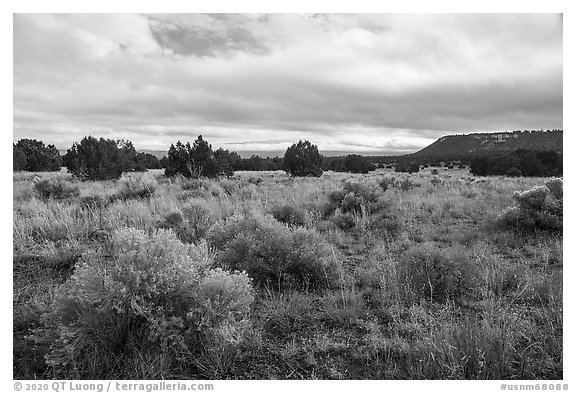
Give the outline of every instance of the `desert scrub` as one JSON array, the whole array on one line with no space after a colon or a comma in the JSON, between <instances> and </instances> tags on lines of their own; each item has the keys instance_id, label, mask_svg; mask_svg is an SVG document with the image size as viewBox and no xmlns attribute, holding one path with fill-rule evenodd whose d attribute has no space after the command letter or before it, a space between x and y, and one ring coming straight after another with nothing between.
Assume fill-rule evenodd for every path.
<instances>
[{"instance_id":1,"label":"desert scrub","mask_svg":"<svg viewBox=\"0 0 576 393\"><path fill-rule=\"evenodd\" d=\"M396 188L405 192L409 191L417 187L420 187L420 185L409 178L402 178L404 179L399 179L394 182L394 185Z\"/></svg>"},{"instance_id":2,"label":"desert scrub","mask_svg":"<svg viewBox=\"0 0 576 393\"><path fill-rule=\"evenodd\" d=\"M199 241L205 237L207 232L211 226L215 223L216 219L212 211L204 200L198 199L194 199L187 203L179 209L168 212L158 223L158 228L171 229L175 232L181 241L188 243L194 243Z\"/></svg>"},{"instance_id":3,"label":"desert scrub","mask_svg":"<svg viewBox=\"0 0 576 393\"><path fill-rule=\"evenodd\" d=\"M499 216L498 223L503 226L521 229L536 230L536 229L552 231L562 231L563 219L563 190L562 179L551 179L543 186L537 186L529 190L523 192L515 191L512 198L516 201L516 206L506 210Z\"/></svg>"},{"instance_id":4,"label":"desert scrub","mask_svg":"<svg viewBox=\"0 0 576 393\"><path fill-rule=\"evenodd\" d=\"M292 287L298 289L316 289L329 287L336 284L340 274L340 265L331 247L322 236L313 230L289 227L268 216L259 217L244 215L235 215L215 224L208 233L207 238L210 245L219 250L216 259L223 268L231 270L245 270L257 284L279 289Z\"/></svg>"},{"instance_id":5,"label":"desert scrub","mask_svg":"<svg viewBox=\"0 0 576 393\"><path fill-rule=\"evenodd\" d=\"M482 286L482 275L479 267L471 258L463 247L440 248L435 243L425 243L413 247L404 253L398 267L400 279L404 284L409 297L413 295L420 299L442 303L448 300L460 301L466 298L475 298L479 296L479 292Z\"/></svg>"},{"instance_id":6,"label":"desert scrub","mask_svg":"<svg viewBox=\"0 0 576 393\"><path fill-rule=\"evenodd\" d=\"M345 182L342 190L337 190L333 191L328 194L328 201L323 208L324 215L327 216L333 213L338 209L343 213L352 213L363 214L373 211L378 199L378 188L372 184L365 184L357 182Z\"/></svg>"},{"instance_id":7,"label":"desert scrub","mask_svg":"<svg viewBox=\"0 0 576 393\"><path fill-rule=\"evenodd\" d=\"M389 188L394 186L395 178L386 176L380 180L379 185L382 189L384 191L388 190Z\"/></svg>"},{"instance_id":8,"label":"desert scrub","mask_svg":"<svg viewBox=\"0 0 576 393\"><path fill-rule=\"evenodd\" d=\"M127 370L122 370L122 365L132 363L136 357L153 354L168 360L167 365L174 367L187 365L203 351L209 350L206 343L215 343L214 336L226 341L225 331L241 331L246 322L253 297L253 291L250 280L245 273L229 272L212 268L214 258L204 243L198 246L182 244L171 231L160 230L151 235L133 228L117 230L111 240L106 254L89 255L82 258L71 278L58 288L50 309L43 317L44 326L35 331L36 341L52 343L46 359L54 377L92 379L111 377L124 378L134 375Z\"/></svg>"},{"instance_id":9,"label":"desert scrub","mask_svg":"<svg viewBox=\"0 0 576 393\"><path fill-rule=\"evenodd\" d=\"M158 182L152 175L143 175L141 176L129 176L123 177L117 181L118 188L119 188L117 193L111 196L111 200L120 200L135 199L150 198L155 192L158 187Z\"/></svg>"},{"instance_id":10,"label":"desert scrub","mask_svg":"<svg viewBox=\"0 0 576 393\"><path fill-rule=\"evenodd\" d=\"M76 198L81 194L78 186L61 179L41 179L33 182L33 189L40 198L45 200L50 199L56 199L60 200L67 199L72 199Z\"/></svg>"},{"instance_id":11,"label":"desert scrub","mask_svg":"<svg viewBox=\"0 0 576 393\"><path fill-rule=\"evenodd\" d=\"M272 208L271 212L274 218L281 222L286 224L290 226L305 226L305 214L303 210L297 208L290 205L280 205Z\"/></svg>"}]
</instances>

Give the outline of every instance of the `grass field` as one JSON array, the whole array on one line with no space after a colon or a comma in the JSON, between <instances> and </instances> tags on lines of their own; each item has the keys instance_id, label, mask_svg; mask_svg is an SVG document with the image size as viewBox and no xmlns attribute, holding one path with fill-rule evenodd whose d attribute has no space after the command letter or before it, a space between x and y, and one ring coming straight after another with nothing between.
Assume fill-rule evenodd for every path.
<instances>
[{"instance_id":1,"label":"grass field","mask_svg":"<svg viewBox=\"0 0 576 393\"><path fill-rule=\"evenodd\" d=\"M504 226L501 214L517 204L512 193L544 185L548 178L473 178L465 170L441 170L437 177L427 169L412 175L381 171L363 175L327 172L320 178L289 178L284 172L238 172L232 179L208 180L166 179L160 171L127 175L118 181L78 182L66 173L13 173L13 261L14 379L83 378L138 379L185 378L237 379L563 379L562 231ZM158 264L139 270L133 261L146 261L148 251L176 258L177 250L193 250L196 260L204 260L202 288L214 288L206 299L227 299L221 315L204 305L193 330L177 306L191 301L181 289L197 284L183 282L182 270L159 271ZM126 299L125 289L113 286L118 282L160 282L159 277L145 278L156 268L163 280L157 288L181 285L167 292L135 285L131 306L106 309L107 299ZM156 308L135 312L136 304L154 304ZM209 286L206 277L216 277Z\"/></svg>"}]
</instances>

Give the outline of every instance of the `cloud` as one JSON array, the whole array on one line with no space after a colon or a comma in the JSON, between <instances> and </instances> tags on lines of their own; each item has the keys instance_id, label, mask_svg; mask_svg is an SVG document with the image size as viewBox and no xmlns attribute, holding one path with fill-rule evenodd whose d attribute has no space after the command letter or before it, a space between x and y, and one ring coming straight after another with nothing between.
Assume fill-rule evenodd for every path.
<instances>
[{"instance_id":1,"label":"cloud","mask_svg":"<svg viewBox=\"0 0 576 393\"><path fill-rule=\"evenodd\" d=\"M309 139L323 150L378 150L402 153L416 150L448 133L562 127L562 22L560 16L548 14L438 15L339 14L335 15L273 14L180 14L158 15L116 14L49 15L17 14L14 18L14 139L37 138L65 149L87 134L132 140L139 149L164 149L177 140L192 140L201 132L213 145L242 150L283 149L299 139Z\"/></svg>"}]
</instances>

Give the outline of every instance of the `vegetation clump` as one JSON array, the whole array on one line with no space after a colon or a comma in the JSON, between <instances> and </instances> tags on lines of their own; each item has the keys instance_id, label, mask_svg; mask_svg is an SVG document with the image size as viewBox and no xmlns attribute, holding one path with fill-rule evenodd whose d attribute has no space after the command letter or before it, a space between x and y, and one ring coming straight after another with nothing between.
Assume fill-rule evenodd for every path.
<instances>
[{"instance_id":1,"label":"vegetation clump","mask_svg":"<svg viewBox=\"0 0 576 393\"><path fill-rule=\"evenodd\" d=\"M80 194L78 186L61 179L40 179L34 182L33 187L34 191L38 194L41 199L53 199L60 200L78 198Z\"/></svg>"},{"instance_id":2,"label":"vegetation clump","mask_svg":"<svg viewBox=\"0 0 576 393\"><path fill-rule=\"evenodd\" d=\"M357 182L345 182L342 190L331 191L328 195L328 202L325 208L325 214L331 214L338 209L343 213L351 213L362 214L369 213L377 209L378 205L377 201L379 193L376 186L369 184L364 184Z\"/></svg>"},{"instance_id":3,"label":"vegetation clump","mask_svg":"<svg viewBox=\"0 0 576 393\"><path fill-rule=\"evenodd\" d=\"M417 298L442 303L448 300L459 300L476 295L481 284L481 275L478 266L470 259L463 249L443 249L432 243L425 243L408 250L405 254L399 267L400 276L407 286Z\"/></svg>"},{"instance_id":4,"label":"vegetation clump","mask_svg":"<svg viewBox=\"0 0 576 393\"><path fill-rule=\"evenodd\" d=\"M552 179L543 186L537 186L529 190L522 192L518 191L514 192L513 197L516 202L516 206L510 208L503 212L499 218L499 223L506 227L510 227L520 229L536 230L561 231L563 223L563 208L562 179Z\"/></svg>"},{"instance_id":5,"label":"vegetation clump","mask_svg":"<svg viewBox=\"0 0 576 393\"><path fill-rule=\"evenodd\" d=\"M214 225L207 234L209 244L219 250L216 259L220 266L229 270L245 270L248 274L257 284L271 287L275 289L292 288L303 290L326 288L335 284L339 275L339 265L329 244L316 231L300 228L290 228L269 216L257 217L237 214Z\"/></svg>"},{"instance_id":6,"label":"vegetation clump","mask_svg":"<svg viewBox=\"0 0 576 393\"><path fill-rule=\"evenodd\" d=\"M151 235L133 228L118 230L113 236L107 254L84 256L70 279L58 288L49 311L44 316L44 326L36 330L35 337L37 341L50 343L50 351L45 358L55 377L91 379L112 375L119 370L147 357L157 357L163 359L167 365L183 367L190 363L211 345L233 344L235 333L245 325L254 295L250 280L245 273L227 272L213 267L213 256L205 245L196 246L183 244L169 231L160 230Z\"/></svg>"},{"instance_id":7,"label":"vegetation clump","mask_svg":"<svg viewBox=\"0 0 576 393\"><path fill-rule=\"evenodd\" d=\"M274 207L271 212L274 218L281 222L286 224L290 226L298 226L303 227L305 224L305 215L304 211L293 206L289 205L280 205Z\"/></svg>"},{"instance_id":8,"label":"vegetation clump","mask_svg":"<svg viewBox=\"0 0 576 393\"><path fill-rule=\"evenodd\" d=\"M154 177L146 175L135 177L129 176L118 179L119 191L111 197L113 200L144 199L150 198L154 193L158 187L158 182Z\"/></svg>"},{"instance_id":9,"label":"vegetation clump","mask_svg":"<svg viewBox=\"0 0 576 393\"><path fill-rule=\"evenodd\" d=\"M17 171L21 170L30 171L60 171L62 164L62 159L57 148L53 145L46 145L41 141L33 139L21 139L15 144L13 144L13 170Z\"/></svg>"}]
</instances>

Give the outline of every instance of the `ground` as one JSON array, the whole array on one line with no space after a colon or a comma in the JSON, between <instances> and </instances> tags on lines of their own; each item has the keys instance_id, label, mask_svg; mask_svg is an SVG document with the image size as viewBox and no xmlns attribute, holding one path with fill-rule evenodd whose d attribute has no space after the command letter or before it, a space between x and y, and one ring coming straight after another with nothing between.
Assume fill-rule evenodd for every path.
<instances>
[{"instance_id":1,"label":"ground","mask_svg":"<svg viewBox=\"0 0 576 393\"><path fill-rule=\"evenodd\" d=\"M326 172L319 178L291 178L282 172L237 172L233 178L216 180L165 179L161 171L129 174L117 181L79 182L66 173L15 173L13 186L14 316L14 379L54 378L59 372L44 359L51 348L32 339L53 306L58 287L72 276L78 263L101 250L119 228L132 227L152 233L160 228L173 230L184 243L210 242L216 227L235 214L264 220L274 216L284 222L286 236L304 230L328 248L333 264L338 266L338 278L314 287L275 285L269 281L254 282L255 298L250 307L247 332L233 347L217 348L202 362L183 369L169 362L138 367L105 376L112 378L317 379L563 379L562 348L562 231L503 226L502 213L516 204L512 194L545 184L546 178L473 177L465 170L443 170L436 176L427 168L410 175L381 170L366 175ZM214 247L215 261L225 269L231 257ZM95 379L88 370L76 370L83 379ZM61 188L50 188L47 184L60 184ZM44 187L37 184L49 178Z\"/></svg>"}]
</instances>

